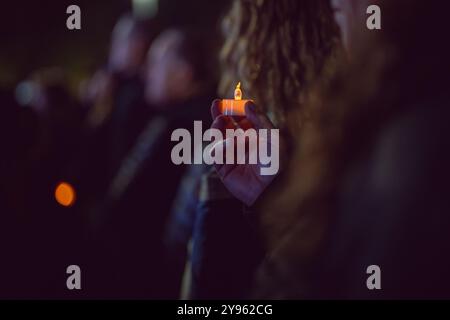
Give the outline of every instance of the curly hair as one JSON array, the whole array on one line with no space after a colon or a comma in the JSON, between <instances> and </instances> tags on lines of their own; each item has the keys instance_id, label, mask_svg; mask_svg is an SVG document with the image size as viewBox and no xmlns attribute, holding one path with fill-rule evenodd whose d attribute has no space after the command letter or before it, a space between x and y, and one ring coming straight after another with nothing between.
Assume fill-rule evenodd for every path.
<instances>
[{"instance_id":1,"label":"curly hair","mask_svg":"<svg viewBox=\"0 0 450 320\"><path fill-rule=\"evenodd\" d=\"M291 110L301 108L306 100L307 93L314 82L319 78L323 78L328 72L329 61L336 56L337 49L340 45L338 29L333 19L333 14L328 0L235 0L229 13L222 23L223 32L226 39L221 51L220 57L223 69L221 82L219 86L220 95L227 96L232 92L236 83L241 82L246 96L252 98L261 108L265 112L269 114L278 126L283 127L286 123L286 114Z\"/></svg>"},{"instance_id":2,"label":"curly hair","mask_svg":"<svg viewBox=\"0 0 450 320\"><path fill-rule=\"evenodd\" d=\"M316 92L314 102L302 111L303 116L308 115L307 125L302 128L283 187L278 194L268 200L265 214L265 224L270 226L269 243L276 263L290 269L297 281L292 281L293 285L298 285L302 280L301 269L306 267L320 246L332 218L337 211L339 191L343 180L357 162L365 157L370 151L383 129L417 103L447 92L449 74L443 63L448 64L449 49L437 31L445 28L445 15L440 7L426 2L406 0L388 1L379 1L383 9L383 31L371 32L362 27L354 31L357 47L352 54L352 64L342 63L340 68L326 86ZM397 16L402 10L402 20ZM274 209L277 213L276 219L272 213ZM286 291L297 288L280 289Z\"/></svg>"}]
</instances>

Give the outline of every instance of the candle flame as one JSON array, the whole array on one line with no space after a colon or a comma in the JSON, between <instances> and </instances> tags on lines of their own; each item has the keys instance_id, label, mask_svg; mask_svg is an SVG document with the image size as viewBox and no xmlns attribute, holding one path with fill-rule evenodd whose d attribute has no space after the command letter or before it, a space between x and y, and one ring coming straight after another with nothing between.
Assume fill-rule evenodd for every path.
<instances>
[{"instance_id":1,"label":"candle flame","mask_svg":"<svg viewBox=\"0 0 450 320\"><path fill-rule=\"evenodd\" d=\"M241 82L239 82L236 87L234 94L234 99L237 100L242 100L242 92L240 88L241 86Z\"/></svg>"}]
</instances>

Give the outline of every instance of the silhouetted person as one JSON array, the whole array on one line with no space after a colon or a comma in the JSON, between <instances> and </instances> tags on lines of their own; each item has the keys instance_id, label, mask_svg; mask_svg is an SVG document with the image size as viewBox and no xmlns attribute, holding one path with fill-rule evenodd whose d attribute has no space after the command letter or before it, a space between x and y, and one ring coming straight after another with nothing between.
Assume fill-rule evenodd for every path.
<instances>
[{"instance_id":1,"label":"silhouetted person","mask_svg":"<svg viewBox=\"0 0 450 320\"><path fill-rule=\"evenodd\" d=\"M318 93L319 98L308 109L311 123L303 131L298 142L295 161L288 171L290 178L278 199L268 204L267 212L275 226L283 226L273 251L264 266L259 291L263 296L281 298L387 299L426 298L450 298L449 257L449 220L448 182L450 177L448 127L449 107L449 50L438 31L446 28L445 12L435 3L403 0L377 2L383 10L383 30L371 31L366 28L364 11L369 2L354 0L333 1L339 17L345 19L339 24L345 34L350 63L343 63L332 82ZM372 264L380 267L381 290L369 290L367 283L373 284L367 271ZM397 18L402 9L402 19ZM271 213L277 209L277 217Z\"/></svg>"},{"instance_id":2,"label":"silhouetted person","mask_svg":"<svg viewBox=\"0 0 450 320\"><path fill-rule=\"evenodd\" d=\"M97 253L103 257L99 272L104 272L105 264L111 269L99 279L99 288L105 285L103 293L123 297L143 297L150 298L177 297L179 283L173 283L175 276L166 262L163 241L165 226L180 180L186 169L183 165L174 165L171 159L171 150L174 144L171 140L171 134L175 129L182 128L193 131L194 120L208 119L208 111L204 104L211 97L210 93L212 86L206 56L206 39L197 34L178 30L170 30L162 33L152 44L148 54L146 73L145 99L152 115L135 140L114 175L99 209L93 212L93 231L102 247L106 251ZM117 280L108 287L108 277L113 275Z\"/></svg>"},{"instance_id":3,"label":"silhouetted person","mask_svg":"<svg viewBox=\"0 0 450 320\"><path fill-rule=\"evenodd\" d=\"M83 100L89 109L85 125L85 136L86 148L81 152L89 155L82 156L79 161L80 171L82 171L83 189L86 199L95 200L96 196L102 194L118 168L148 119L149 113L145 106L143 93L144 87L142 76L142 69L148 47L155 32L148 21L138 19L128 14L120 18L112 33L111 45L107 63L103 68L99 70L85 86Z\"/></svg>"}]
</instances>

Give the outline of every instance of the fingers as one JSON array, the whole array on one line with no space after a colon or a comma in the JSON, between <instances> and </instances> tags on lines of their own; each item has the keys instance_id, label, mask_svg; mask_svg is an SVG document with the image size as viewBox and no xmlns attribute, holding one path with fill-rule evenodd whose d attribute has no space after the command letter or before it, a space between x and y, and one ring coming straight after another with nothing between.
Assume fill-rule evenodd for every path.
<instances>
[{"instance_id":1,"label":"fingers","mask_svg":"<svg viewBox=\"0 0 450 320\"><path fill-rule=\"evenodd\" d=\"M246 118L243 119L237 123L238 127L244 130L244 131L254 127L253 123Z\"/></svg>"},{"instance_id":2,"label":"fingers","mask_svg":"<svg viewBox=\"0 0 450 320\"><path fill-rule=\"evenodd\" d=\"M220 130L225 136L226 130L227 129L237 129L238 127L236 123L232 118L232 117L222 115L218 115L220 116L216 117L211 126L211 128L214 128Z\"/></svg>"},{"instance_id":3,"label":"fingers","mask_svg":"<svg viewBox=\"0 0 450 320\"><path fill-rule=\"evenodd\" d=\"M222 114L221 105L221 100L219 99L215 99L217 100L214 100L211 106L211 114L213 122L218 116L219 116Z\"/></svg>"},{"instance_id":4,"label":"fingers","mask_svg":"<svg viewBox=\"0 0 450 320\"><path fill-rule=\"evenodd\" d=\"M255 104L250 101L245 104L245 110L247 119L251 122L252 122L256 129L272 129L275 127L274 126L267 116L265 114L258 111Z\"/></svg>"},{"instance_id":5,"label":"fingers","mask_svg":"<svg viewBox=\"0 0 450 320\"><path fill-rule=\"evenodd\" d=\"M238 123L232 117L224 118L220 121L221 123L224 119L228 125L226 129L233 129L237 127L246 130L250 128L256 127L256 129L263 128L273 128L274 126L267 117L263 114L257 111L255 104L252 102L248 102L245 106L246 112L247 117L242 120ZM218 117L223 116L222 109L222 101L219 99L217 99L212 102L211 108L211 112L212 120L215 121Z\"/></svg>"},{"instance_id":6,"label":"fingers","mask_svg":"<svg viewBox=\"0 0 450 320\"><path fill-rule=\"evenodd\" d=\"M217 129L221 131L222 132L224 132L228 124L227 117L222 115L218 115L214 120L211 126L211 128Z\"/></svg>"},{"instance_id":7,"label":"fingers","mask_svg":"<svg viewBox=\"0 0 450 320\"><path fill-rule=\"evenodd\" d=\"M211 152L214 153L218 152L218 149L221 149L222 159L222 163L215 163L214 166L218 172L222 172L224 169L226 172L230 171L233 165L227 165L226 162L227 143L226 136L226 129L234 129L236 128L231 117L222 115L218 115L220 116L216 117L211 126L211 128L219 130L223 134L222 140L218 141L216 140Z\"/></svg>"}]
</instances>

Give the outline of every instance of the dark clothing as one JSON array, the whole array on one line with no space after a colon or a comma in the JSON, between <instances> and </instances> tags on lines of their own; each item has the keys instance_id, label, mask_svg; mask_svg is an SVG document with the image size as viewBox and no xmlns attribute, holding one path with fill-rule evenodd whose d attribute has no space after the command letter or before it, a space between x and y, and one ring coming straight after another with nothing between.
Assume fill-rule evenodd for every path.
<instances>
[{"instance_id":1,"label":"dark clothing","mask_svg":"<svg viewBox=\"0 0 450 320\"><path fill-rule=\"evenodd\" d=\"M94 202L105 195L107 189L123 160L133 146L136 140L152 116L151 109L144 103L144 84L138 76L128 77L113 75L114 91L110 98L111 110L102 123L94 128L87 127L84 132L82 148L78 149L79 155L73 161L72 175L79 185L80 199L82 207L88 207ZM100 106L95 105L89 107L93 109ZM100 105L104 109L108 109L108 106Z\"/></svg>"},{"instance_id":2,"label":"dark clothing","mask_svg":"<svg viewBox=\"0 0 450 320\"><path fill-rule=\"evenodd\" d=\"M308 262L296 255L295 228L291 233L290 242L283 248L284 254L265 262L257 297L289 299L307 298L334 299L385 299L450 298L450 259L447 254L450 249L450 203L448 183L450 179L450 145L448 120L450 116L447 98L435 102L427 102L410 109L399 117L386 124L365 154L353 162L340 182L336 211L329 213L328 228L322 245ZM374 271L368 271L368 266L378 266L380 270L381 290L369 289L366 283Z\"/></svg>"},{"instance_id":3,"label":"dark clothing","mask_svg":"<svg viewBox=\"0 0 450 320\"><path fill-rule=\"evenodd\" d=\"M259 236L246 211L244 204L229 194L216 172L212 169L204 178L202 185L201 198L195 222L193 238L193 250L191 259L192 267L192 276L191 299L242 299L249 296L253 283L255 271L262 259L264 254Z\"/></svg>"},{"instance_id":4,"label":"dark clothing","mask_svg":"<svg viewBox=\"0 0 450 320\"><path fill-rule=\"evenodd\" d=\"M163 236L169 213L181 179L186 169L186 165L174 165L171 159L171 151L177 142L171 142L172 131L183 127L193 134L194 120L199 120L208 124L208 104L211 97L202 97L173 107L166 112L154 114L134 143L129 152L122 162L107 189L106 196L101 205L92 211L93 243L98 247L93 252L93 268L98 268L95 280L101 296L133 298L176 298L179 290L167 285L172 276L167 268L163 242Z\"/></svg>"},{"instance_id":5,"label":"dark clothing","mask_svg":"<svg viewBox=\"0 0 450 320\"><path fill-rule=\"evenodd\" d=\"M113 110L106 129L107 135L108 176L111 177L115 175L122 161L133 145L147 123L151 114L148 107L144 101L144 83L138 75L128 79L124 79L118 76L116 76L116 88L113 99Z\"/></svg>"},{"instance_id":6,"label":"dark clothing","mask_svg":"<svg viewBox=\"0 0 450 320\"><path fill-rule=\"evenodd\" d=\"M200 199L200 195L201 179L203 175L210 167L202 163L202 165L190 165L181 182L171 210L164 235L164 244L167 263L167 268L171 269L174 276L168 281L167 286L172 286L176 292L181 290L180 286L189 256L189 245L193 234L193 230Z\"/></svg>"},{"instance_id":7,"label":"dark clothing","mask_svg":"<svg viewBox=\"0 0 450 320\"><path fill-rule=\"evenodd\" d=\"M349 298L402 299L409 298L450 298L450 259L447 254L450 249L450 202L448 184L450 180L450 146L448 121L450 113L447 103L426 103L414 109L401 119L388 126L376 143L369 160L356 166L344 185L339 214L331 224L332 228L317 273L317 282L321 284L315 287L314 293L320 297ZM369 276L366 272L369 265L378 265L381 270L381 290L367 290L366 281Z\"/></svg>"}]
</instances>

